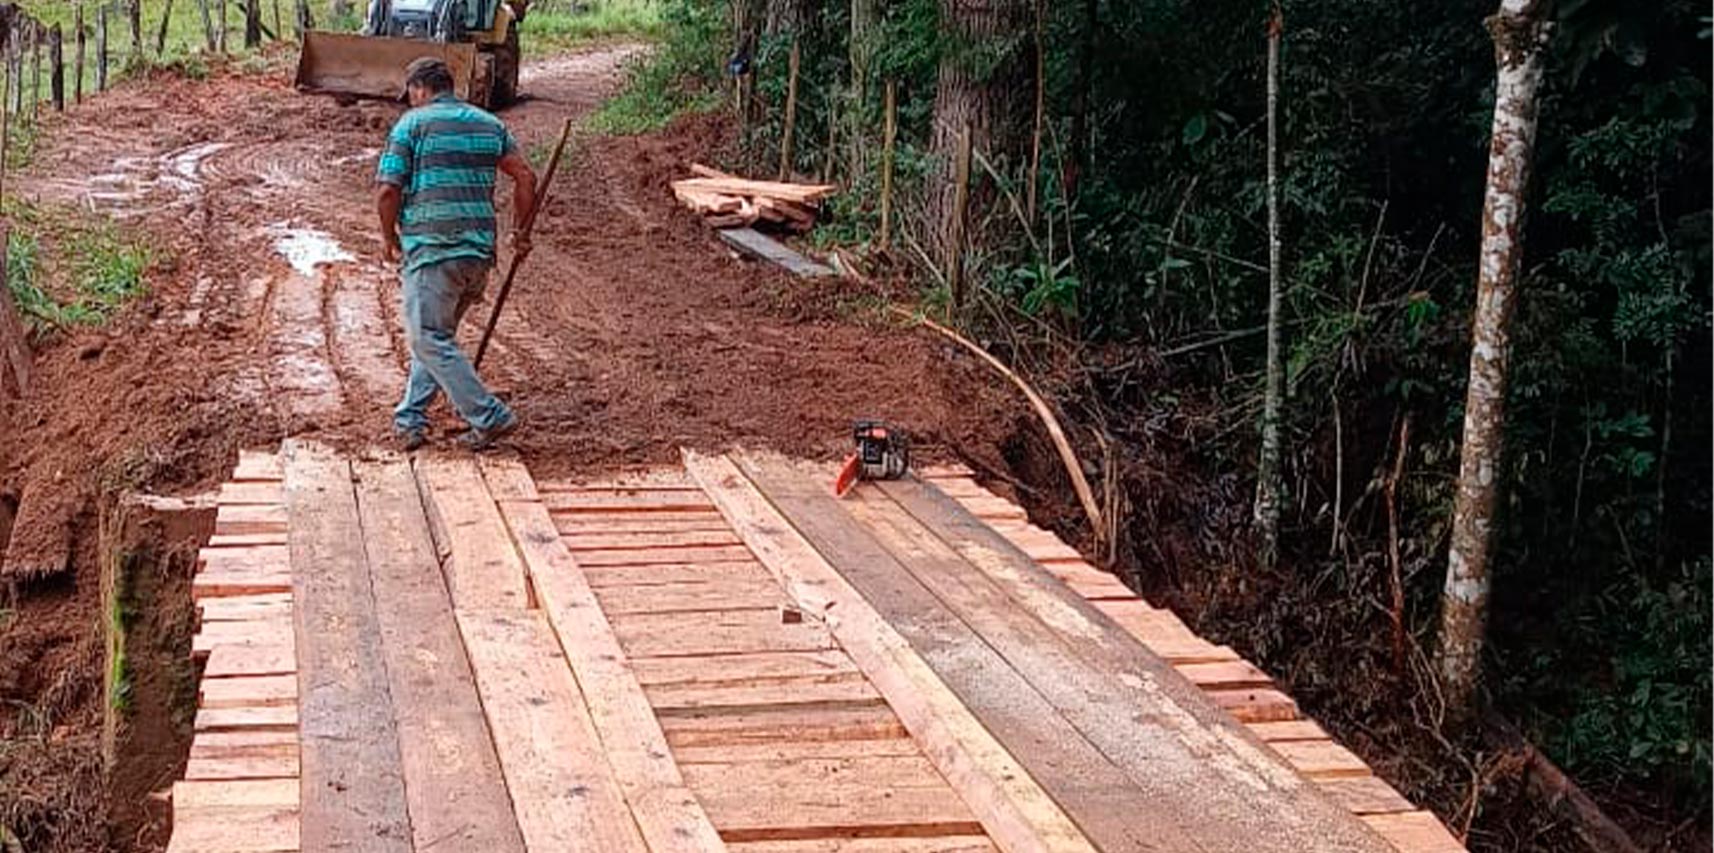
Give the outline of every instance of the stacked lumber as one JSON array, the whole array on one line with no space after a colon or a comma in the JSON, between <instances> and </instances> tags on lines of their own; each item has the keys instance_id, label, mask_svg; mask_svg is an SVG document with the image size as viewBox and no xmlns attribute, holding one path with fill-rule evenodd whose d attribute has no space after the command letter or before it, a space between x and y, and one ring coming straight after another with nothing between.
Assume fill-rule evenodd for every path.
<instances>
[{"instance_id":1,"label":"stacked lumber","mask_svg":"<svg viewBox=\"0 0 1714 853\"><path fill-rule=\"evenodd\" d=\"M698 164L692 164L690 169L697 177L676 181L672 184L675 196L687 208L703 216L706 223L715 228L749 227L760 222L771 223L783 229L798 232L806 231L814 225L820 202L837 189L830 185L817 185L745 179Z\"/></svg>"}]
</instances>

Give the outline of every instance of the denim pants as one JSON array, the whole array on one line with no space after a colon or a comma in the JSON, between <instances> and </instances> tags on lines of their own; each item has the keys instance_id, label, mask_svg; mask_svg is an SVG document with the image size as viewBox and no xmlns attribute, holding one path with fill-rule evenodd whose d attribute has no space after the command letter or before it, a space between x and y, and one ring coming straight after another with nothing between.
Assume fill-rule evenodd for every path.
<instances>
[{"instance_id":1,"label":"denim pants","mask_svg":"<svg viewBox=\"0 0 1714 853\"><path fill-rule=\"evenodd\" d=\"M455 258L403 272L403 320L411 356L405 394L394 413L395 427L402 432L427 429L427 409L438 391L444 390L458 414L474 428L487 431L513 417L508 408L487 390L454 340L458 324L470 306L480 301L492 264L488 259Z\"/></svg>"}]
</instances>

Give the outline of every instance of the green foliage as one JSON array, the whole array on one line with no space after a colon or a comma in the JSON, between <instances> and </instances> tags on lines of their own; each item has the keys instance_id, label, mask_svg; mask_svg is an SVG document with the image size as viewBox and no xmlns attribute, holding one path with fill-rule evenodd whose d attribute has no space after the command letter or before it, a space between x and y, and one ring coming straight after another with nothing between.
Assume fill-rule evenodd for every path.
<instances>
[{"instance_id":1,"label":"green foliage","mask_svg":"<svg viewBox=\"0 0 1714 853\"><path fill-rule=\"evenodd\" d=\"M143 274L149 263L148 249L105 220L85 217L74 212L16 207L6 250L7 280L19 311L37 332L103 323L125 304L146 292Z\"/></svg>"},{"instance_id":2,"label":"green foliage","mask_svg":"<svg viewBox=\"0 0 1714 853\"><path fill-rule=\"evenodd\" d=\"M717 4L695 0L662 0L657 8L662 32L669 34L660 45L629 69L628 80L620 92L595 111L587 121L588 127L600 133L623 135L649 132L664 127L677 115L688 112L707 111L722 103L724 96L720 87L723 28L722 8Z\"/></svg>"},{"instance_id":3,"label":"green foliage","mask_svg":"<svg viewBox=\"0 0 1714 853\"><path fill-rule=\"evenodd\" d=\"M589 41L605 39L630 39L655 41L667 30L662 11L663 0L598 0L582 3L565 0L532 4L520 32L521 45L525 56L541 56L563 51Z\"/></svg>"}]
</instances>

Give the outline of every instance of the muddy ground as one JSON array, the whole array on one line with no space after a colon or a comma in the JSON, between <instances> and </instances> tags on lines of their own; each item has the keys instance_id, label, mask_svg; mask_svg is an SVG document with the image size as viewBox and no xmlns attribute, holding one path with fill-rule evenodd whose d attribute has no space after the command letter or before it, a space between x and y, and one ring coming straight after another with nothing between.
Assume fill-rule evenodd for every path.
<instances>
[{"instance_id":1,"label":"muddy ground","mask_svg":"<svg viewBox=\"0 0 1714 853\"><path fill-rule=\"evenodd\" d=\"M380 263L370 185L379 147L400 106L298 94L283 68L264 75L217 72L205 82L166 77L133 82L52 118L15 190L47 209L71 205L117 218L151 245L150 294L103 327L38 340L37 380L22 402L0 401L0 543L9 531L10 599L0 611L0 818L23 836L26 850L88 850L98 837L116 849L154 849L160 840L159 812L111 802L120 830L107 838L106 815L90 788L100 773L102 655L96 512L123 489L186 494L213 486L230 471L238 447L269 447L286 435L313 434L354 448L387 441L405 364L395 273ZM1003 470L1002 450L1028 422L1026 409L989 375L936 339L876 322L849 282L810 286L732 256L703 226L674 205L667 183L730 137L714 120L701 118L637 139L576 137L482 372L524 419L514 445L541 474L595 476L626 465L673 460L679 447L765 446L818 458L843 452L853 416L881 416L902 423L928 453ZM565 119L582 117L616 86L633 46L603 46L525 66L523 103L501 114L527 151L544 153ZM163 757L119 766L124 790L149 790L169 782L182 767L169 749ZM184 727L180 720L131 720L155 742ZM458 426L443 407L435 440L452 441Z\"/></svg>"}]
</instances>

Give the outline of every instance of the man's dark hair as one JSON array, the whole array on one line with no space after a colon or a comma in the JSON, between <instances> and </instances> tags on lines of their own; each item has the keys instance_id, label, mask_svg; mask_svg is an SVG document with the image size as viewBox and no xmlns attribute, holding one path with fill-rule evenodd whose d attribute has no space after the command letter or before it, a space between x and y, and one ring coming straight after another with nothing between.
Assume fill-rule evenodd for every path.
<instances>
[{"instance_id":1,"label":"man's dark hair","mask_svg":"<svg viewBox=\"0 0 1714 853\"><path fill-rule=\"evenodd\" d=\"M451 71L444 61L433 57L422 57L412 61L407 67L405 83L407 90L412 86L421 86L435 94L452 91L454 87Z\"/></svg>"}]
</instances>

